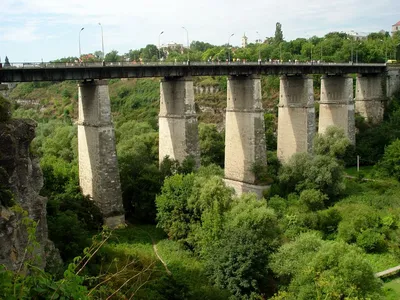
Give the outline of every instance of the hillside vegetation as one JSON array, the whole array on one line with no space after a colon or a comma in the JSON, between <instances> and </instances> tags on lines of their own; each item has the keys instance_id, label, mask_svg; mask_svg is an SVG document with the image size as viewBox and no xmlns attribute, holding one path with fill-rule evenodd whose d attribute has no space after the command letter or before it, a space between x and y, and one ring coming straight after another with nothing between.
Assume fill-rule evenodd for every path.
<instances>
[{"instance_id":1,"label":"hillside vegetation","mask_svg":"<svg viewBox=\"0 0 400 300\"><path fill-rule=\"evenodd\" d=\"M386 283L375 277L374 273L400 264L400 96L396 96L389 100L384 121L378 125L369 124L357 116L357 147L352 147L342 131L332 126L325 135L315 135L313 155L301 153L295 155L285 164L281 165L276 158L276 126L279 77L263 77L262 81L269 165L267 174L263 174L271 185L263 200L257 200L254 195L236 196L223 182L224 147L223 114L226 98L226 77L195 77L195 86L217 86L219 91L214 94L196 94L196 108L199 114L199 132L202 167L195 171L189 159L181 164L167 158L158 166L158 133L159 79L110 80L109 85L124 205L128 222L127 227L110 231L102 227L100 213L91 201L80 193L78 177L77 138L77 82L19 84L10 94L14 118L31 118L38 122L36 136L30 150L39 156L44 177L44 187L41 192L47 199L49 236L59 250L65 264L61 269L40 271L28 261L25 266L28 272L16 273L0 268L0 298L19 299L276 299L398 299L400 295L394 284L397 279ZM341 46L331 53L348 53L348 42L337 33L315 42L314 47L320 43L328 49L328 40L341 40ZM360 155L362 164L369 169L357 173L350 169L351 178L347 177L346 169L355 165L355 155ZM201 52L208 57L214 48L199 43L196 47L204 46ZM281 42L285 53L289 44L294 47L298 42ZM375 37L371 37L370 43L380 49ZM271 41L275 50L280 48L278 41ZM262 44L262 51L269 49L269 44ZM129 52L137 58L142 54L138 52ZM315 77L316 95L319 80ZM307 48L298 47L300 53Z\"/></svg>"}]
</instances>

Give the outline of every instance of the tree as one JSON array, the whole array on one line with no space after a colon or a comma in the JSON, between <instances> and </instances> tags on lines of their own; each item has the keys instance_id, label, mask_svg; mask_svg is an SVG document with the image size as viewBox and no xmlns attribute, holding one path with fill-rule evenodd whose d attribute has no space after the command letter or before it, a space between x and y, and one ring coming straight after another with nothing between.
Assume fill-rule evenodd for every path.
<instances>
[{"instance_id":1,"label":"tree","mask_svg":"<svg viewBox=\"0 0 400 300\"><path fill-rule=\"evenodd\" d=\"M5 60L4 67L10 67L10 63L8 58L6 55Z\"/></svg>"},{"instance_id":2,"label":"tree","mask_svg":"<svg viewBox=\"0 0 400 300\"><path fill-rule=\"evenodd\" d=\"M213 163L218 165L222 167L224 166L224 150L225 152L224 136L222 133L218 132L217 128L215 124L207 124L201 123L199 126L199 138L201 157L201 165L205 166Z\"/></svg>"},{"instance_id":3,"label":"tree","mask_svg":"<svg viewBox=\"0 0 400 300\"><path fill-rule=\"evenodd\" d=\"M296 192L300 192L307 189L315 189L319 190L330 198L338 196L343 192L345 187L344 180L344 170L342 165L333 157L322 155L313 156L306 153L297 153L292 156L288 162L282 166L279 175L280 184L286 193Z\"/></svg>"},{"instance_id":4,"label":"tree","mask_svg":"<svg viewBox=\"0 0 400 300\"><path fill-rule=\"evenodd\" d=\"M116 50L112 50L112 51L108 53L105 55L105 59L103 59L107 62L116 62L121 61L121 56L118 55L118 51Z\"/></svg>"},{"instance_id":5,"label":"tree","mask_svg":"<svg viewBox=\"0 0 400 300\"><path fill-rule=\"evenodd\" d=\"M279 244L279 239L280 233L277 222L277 218L273 210L267 207L266 202L262 200L258 200L254 194L243 194L241 198L237 199L233 204L232 209L226 213L224 220L225 220L220 237L218 239L210 240L211 244L207 246L203 256L206 261L206 267L211 279L218 287L227 289L234 295L235 299L248 299L255 295L265 291L266 281L268 273L268 264L269 256L276 248Z\"/></svg>"},{"instance_id":6,"label":"tree","mask_svg":"<svg viewBox=\"0 0 400 300\"><path fill-rule=\"evenodd\" d=\"M276 25L274 40L275 43L278 44L282 42L283 40L283 36L282 27L281 23L277 22Z\"/></svg>"},{"instance_id":7,"label":"tree","mask_svg":"<svg viewBox=\"0 0 400 300\"><path fill-rule=\"evenodd\" d=\"M347 150L350 145L350 140L346 136L343 129L333 126L329 126L326 130L324 134L317 134L313 141L313 148L314 154L321 155L326 155L340 159L343 158Z\"/></svg>"},{"instance_id":8,"label":"tree","mask_svg":"<svg viewBox=\"0 0 400 300\"><path fill-rule=\"evenodd\" d=\"M8 121L11 117L11 103L6 99L0 95L0 122L4 122Z\"/></svg>"},{"instance_id":9,"label":"tree","mask_svg":"<svg viewBox=\"0 0 400 300\"><path fill-rule=\"evenodd\" d=\"M400 181L400 139L397 139L394 141L388 146L385 149L384 155L377 165L378 170L380 170L384 175L389 176L395 177L396 179Z\"/></svg>"},{"instance_id":10,"label":"tree","mask_svg":"<svg viewBox=\"0 0 400 300\"><path fill-rule=\"evenodd\" d=\"M221 169L213 165L206 167L202 167L195 173L185 175L177 174L166 178L160 194L156 199L158 227L161 227L168 235L172 239L187 243L194 247L198 247L197 251L202 252L199 248L209 236L217 236L222 224L222 215L230 208L232 196L232 189L226 187L222 179ZM207 227L202 228L203 223L207 223Z\"/></svg>"},{"instance_id":11,"label":"tree","mask_svg":"<svg viewBox=\"0 0 400 300\"><path fill-rule=\"evenodd\" d=\"M295 241L285 244L272 257L271 268L275 272L284 280L288 281L286 292L279 295L274 299L300 299L298 300L313 299L382 299L381 283L379 279L375 277L373 270L365 258L364 254L357 247L349 245L343 242L329 241L323 241L318 235L311 233L304 233L298 237Z\"/></svg>"}]
</instances>

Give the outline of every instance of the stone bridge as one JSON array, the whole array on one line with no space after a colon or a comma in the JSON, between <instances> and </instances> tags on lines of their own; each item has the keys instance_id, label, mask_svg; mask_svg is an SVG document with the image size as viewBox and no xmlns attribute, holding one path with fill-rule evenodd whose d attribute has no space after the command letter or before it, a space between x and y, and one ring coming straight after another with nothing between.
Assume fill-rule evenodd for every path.
<instances>
[{"instance_id":1,"label":"stone bridge","mask_svg":"<svg viewBox=\"0 0 400 300\"><path fill-rule=\"evenodd\" d=\"M125 223L115 145L115 137L111 114L108 86L106 79L123 78L161 77L160 89L159 138L159 156L160 162L166 155L181 162L191 154L199 163L200 157L194 97L193 76L211 76L228 75L225 138L225 179L227 184L233 187L238 194L245 192L256 192L259 196L266 187L257 185L255 177L251 170L254 163L267 165L264 120L261 98L261 75L280 75L280 94L278 116L278 158L285 162L296 152L312 152L312 140L316 130L313 80L311 74L321 74L320 107L318 125L318 132L323 133L328 126L334 125L344 129L351 142L355 144L355 112L358 112L369 121L377 123L382 120L386 100L400 88L400 69L390 68L383 64L293 64L221 63L219 64L191 63L180 64L155 64L135 65L131 63L85 64L55 64L47 63L20 65L0 69L0 82L49 81L78 80L79 100L78 138L80 183L83 193L91 196L101 210L106 224L112 227ZM356 74L354 94L354 78L349 74Z\"/></svg>"}]
</instances>

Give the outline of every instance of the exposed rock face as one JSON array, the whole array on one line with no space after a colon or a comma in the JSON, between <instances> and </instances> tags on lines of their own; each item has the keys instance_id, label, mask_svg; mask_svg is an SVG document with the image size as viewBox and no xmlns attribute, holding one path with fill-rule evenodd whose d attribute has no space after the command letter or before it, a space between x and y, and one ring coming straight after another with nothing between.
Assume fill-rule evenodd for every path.
<instances>
[{"instance_id":1,"label":"exposed rock face","mask_svg":"<svg viewBox=\"0 0 400 300\"><path fill-rule=\"evenodd\" d=\"M43 185L43 176L40 168L38 159L33 156L29 150L29 146L35 135L35 122L31 120L13 120L3 123L0 122L0 185L13 192L15 204L19 204L22 208L28 212L28 217L37 222L36 235L36 241L40 244L35 250L35 256L40 257L38 264L41 267L45 267L49 252L55 253L53 244L48 239L48 235L46 213L47 198L40 196L39 193ZM26 226L21 223L22 216L9 208L5 201L0 201L0 264L4 264L8 268L14 270L18 269L26 258L25 250L28 244L28 235Z\"/></svg>"}]
</instances>

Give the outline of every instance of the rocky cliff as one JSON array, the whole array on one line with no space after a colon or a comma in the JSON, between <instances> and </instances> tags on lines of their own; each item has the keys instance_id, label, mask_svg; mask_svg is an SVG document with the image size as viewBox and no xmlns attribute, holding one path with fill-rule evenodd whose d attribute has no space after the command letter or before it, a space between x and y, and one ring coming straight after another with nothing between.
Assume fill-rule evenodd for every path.
<instances>
[{"instance_id":1,"label":"rocky cliff","mask_svg":"<svg viewBox=\"0 0 400 300\"><path fill-rule=\"evenodd\" d=\"M8 269L17 270L30 254L25 251L28 245L28 235L27 226L22 223L23 216L10 207L16 204L23 208L28 213L28 217L37 223L36 234L36 240L38 243L33 252L33 256L40 258L37 263L41 267L45 267L49 260L49 255L54 258L57 254L52 243L48 240L48 236L46 214L46 208L47 198L38 195L43 185L43 178L38 159L33 156L29 149L31 142L35 135L35 125L34 121L28 120L4 120L8 118L0 118L0 264L4 264Z\"/></svg>"}]
</instances>

